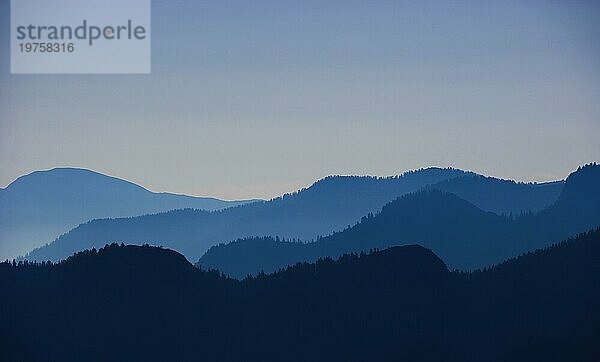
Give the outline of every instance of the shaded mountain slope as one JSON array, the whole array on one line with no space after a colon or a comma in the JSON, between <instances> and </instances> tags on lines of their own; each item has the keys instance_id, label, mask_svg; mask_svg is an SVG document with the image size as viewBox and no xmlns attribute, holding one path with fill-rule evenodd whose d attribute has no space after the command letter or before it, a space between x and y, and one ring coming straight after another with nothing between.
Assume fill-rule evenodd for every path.
<instances>
[{"instance_id":1,"label":"shaded mountain slope","mask_svg":"<svg viewBox=\"0 0 600 362\"><path fill-rule=\"evenodd\" d=\"M396 245L417 243L431 249L449 264L452 268L473 269L496 263L506 258L544 246L573 234L587 230L600 225L600 198L598 192L600 185L600 166L589 165L568 176L563 193L553 205L537 213L527 213L514 218L486 212L453 194L433 189L403 196L388 204L375 216L364 217L358 225L310 243L279 242L272 238L250 238L212 247L197 263L206 268L214 268L238 278L264 271L268 273L297 262L312 261L325 256L336 257L345 253L364 251L375 248L381 249Z\"/></svg>"},{"instance_id":2,"label":"shaded mountain slope","mask_svg":"<svg viewBox=\"0 0 600 362\"><path fill-rule=\"evenodd\" d=\"M511 180L506 180L478 175L471 175L443 181L433 185L428 186L429 189L437 189L452 193L472 203L483 210L490 211L500 214L507 214L519 215L520 213L530 211L535 212L541 210L554 203L558 198L561 193L564 186L564 181L558 181L546 183L518 183Z\"/></svg>"},{"instance_id":3,"label":"shaded mountain slope","mask_svg":"<svg viewBox=\"0 0 600 362\"><path fill-rule=\"evenodd\" d=\"M194 268L180 254L152 247L110 246L96 252L85 252L57 265L20 265L0 264L0 288L5 292L0 313L0 337L6 343L0 354L1 360L77 360L91 355L100 360L122 360L291 361L439 360L452 361L596 361L599 355L600 321L600 229L545 249L516 258L488 270L471 273L450 272L435 254L419 246L396 247L366 255L346 255L337 260L321 259L314 263L299 264L272 275L236 281Z\"/></svg>"},{"instance_id":4,"label":"shaded mountain slope","mask_svg":"<svg viewBox=\"0 0 600 362\"><path fill-rule=\"evenodd\" d=\"M225 201L212 198L204 198L166 193L155 193L133 183L85 169L67 168L57 168L47 171L37 171L18 178L4 189L0 189L0 259L15 257L51 241L63 233L83 222L97 218L134 216L183 208L196 208L210 210L216 210L245 203L248 201Z\"/></svg>"}]
</instances>

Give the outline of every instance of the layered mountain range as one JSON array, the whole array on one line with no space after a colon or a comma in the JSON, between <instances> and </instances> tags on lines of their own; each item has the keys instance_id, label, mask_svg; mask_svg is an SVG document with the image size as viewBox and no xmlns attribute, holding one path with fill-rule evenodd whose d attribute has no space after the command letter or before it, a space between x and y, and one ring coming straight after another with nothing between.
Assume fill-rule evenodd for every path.
<instances>
[{"instance_id":1,"label":"layered mountain range","mask_svg":"<svg viewBox=\"0 0 600 362\"><path fill-rule=\"evenodd\" d=\"M197 197L168 193L155 193L133 183L85 169L69 168L56 168L45 171L37 171L18 178L0 191L0 260L16 257L52 241L64 233L82 223L93 219L111 217L128 217L184 208L195 208L209 210L216 210L253 201L225 201L214 198Z\"/></svg>"},{"instance_id":2,"label":"layered mountain range","mask_svg":"<svg viewBox=\"0 0 600 362\"><path fill-rule=\"evenodd\" d=\"M387 178L343 176L326 177L303 190L267 201L229 203L211 199L197 200L175 195L160 196L143 189L137 191L153 200L144 207L177 207L187 202L204 204L204 209L186 208L130 217L112 217L87 221L21 259L0 263L0 288L6 296L0 306L0 339L9 347L0 349L0 360L79 360L84 356L100 360L319 361L411 360L478 361L598 361L600 348L600 165L590 164L579 168L563 181L544 183L518 183L454 169L426 168ZM77 183L68 175L82 172L70 170L50 173L66 175L57 194L49 197L42 191L21 206L40 204L39 215L59 213L65 221L68 207L74 203L77 217L88 215L88 201L96 212L138 212L141 198L128 199L129 209L95 181L106 176L91 173ZM27 177L1 191L2 201L6 202L4 191L26 190ZM66 192L71 199L62 204L53 197ZM16 216L3 209L4 221ZM118 185L136 188L119 180L109 180ZM170 199L156 205L156 197ZM32 217L30 226L40 221Z\"/></svg>"},{"instance_id":3,"label":"layered mountain range","mask_svg":"<svg viewBox=\"0 0 600 362\"><path fill-rule=\"evenodd\" d=\"M147 243L171 248L180 252L192 261L196 261L212 246L233 241L239 238L269 236L304 241L310 241L343 229L354 224L367 214L379 212L384 205L401 196L427 188L448 189L483 210L506 215L537 211L555 202L563 189L564 182L537 184L527 184L485 177L455 169L428 168L406 173L400 176L383 178L373 177L333 176L320 180L308 188L267 201L248 204L216 211L186 209L129 218L96 219L80 225L49 244L31 252L26 258L36 260L61 260L78 251L94 247L98 248L112 242L135 244Z\"/></svg>"},{"instance_id":4,"label":"layered mountain range","mask_svg":"<svg viewBox=\"0 0 600 362\"><path fill-rule=\"evenodd\" d=\"M359 223L347 229L308 243L284 241L270 237L240 239L231 243L214 246L199 260L198 265L207 268L214 268L239 278L262 271L269 273L298 262L314 261L321 257L337 257L346 253L382 249L398 245L417 244L430 248L451 267L465 270L474 269L497 263L507 258L545 246L574 234L600 226L600 166L589 165L580 169L569 176L557 200L541 210L510 215L493 213L475 205L509 205L511 192L517 193L516 199L520 199L520 195L527 194L513 184L481 177L460 177L427 187L423 190L400 197L385 205L379 213L363 217ZM551 190L556 184L535 185L532 190ZM513 189L507 191L507 185Z\"/></svg>"}]
</instances>

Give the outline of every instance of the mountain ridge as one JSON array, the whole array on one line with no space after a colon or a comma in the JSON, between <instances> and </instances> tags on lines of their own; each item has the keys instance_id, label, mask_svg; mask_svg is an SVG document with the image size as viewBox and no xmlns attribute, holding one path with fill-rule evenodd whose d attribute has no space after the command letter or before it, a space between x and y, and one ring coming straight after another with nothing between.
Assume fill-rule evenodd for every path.
<instances>
[{"instance_id":1,"label":"mountain ridge","mask_svg":"<svg viewBox=\"0 0 600 362\"><path fill-rule=\"evenodd\" d=\"M340 232L336 232L309 243L283 243L271 237L239 239L228 244L222 243L212 247L198 260L197 265L220 270L233 277L240 278L263 271L269 273L296 262L313 261L321 257L336 257L345 253L364 251L373 248L383 249L391 246L418 243L432 249L454 268L471 269L493 264L503 259L544 246L568 236L600 225L600 197L597 191L600 184L600 166L590 165L575 172L568 177L564 191L554 204L536 213L528 212L516 216L500 215L480 209L470 202L448 192L428 187L420 191L402 196L387 204L375 215L369 214L358 223ZM580 180L588 187L583 191L578 190L583 187L573 180Z\"/></svg>"},{"instance_id":2,"label":"mountain ridge","mask_svg":"<svg viewBox=\"0 0 600 362\"><path fill-rule=\"evenodd\" d=\"M209 213L191 211L167 213L159 215L148 215L130 219L115 219L110 222L94 220L90 223L82 224L57 239L48 246L33 251L25 257L41 260L58 260L66 257L79 250L103 245L112 242L124 242L136 244L150 243L156 245L161 245L178 250L191 260L196 260L215 242L231 240L248 235L282 235L303 239L309 239L341 229L359 219L363 215L379 208L388 201L401 194L418 189L426 184L465 174L465 170L430 168L405 173L397 177L380 178L368 177L331 177L325 178L304 189L266 201L261 201ZM339 182L346 183L350 182L352 187L334 187ZM352 188L358 188L363 192L354 192ZM93 238L102 240L98 242L89 241ZM327 190L333 187L334 193ZM158 224L162 225L161 229L156 228Z\"/></svg>"},{"instance_id":3,"label":"mountain ridge","mask_svg":"<svg viewBox=\"0 0 600 362\"><path fill-rule=\"evenodd\" d=\"M156 193L132 182L86 169L70 168L55 168L50 170L36 171L18 178L0 191L0 258L14 257L53 240L79 224L95 218L133 216L191 206L212 209L224 208L253 201L224 201L213 198L201 198L169 193Z\"/></svg>"},{"instance_id":4,"label":"mountain ridge","mask_svg":"<svg viewBox=\"0 0 600 362\"><path fill-rule=\"evenodd\" d=\"M309 187L269 200L231 208L209 214L189 211L185 213L162 213L160 217L149 215L131 219L114 219L112 223L106 221L83 224L71 230L47 246L28 253L28 258L40 260L59 260L77 251L112 242L161 245L181 251L190 260L197 261L210 246L244 237L277 235L284 238L306 241L341 230L358 221L366 214L379 211L384 204L399 196L442 181L476 174L458 169L433 167L405 172L399 176L385 177L363 176L330 176L319 180ZM536 192L531 184L518 186L526 192ZM531 209L530 205L520 203L522 208ZM563 184L557 183L554 187L561 188ZM159 230L153 222L163 226ZM177 220L174 215L184 217Z\"/></svg>"},{"instance_id":5,"label":"mountain ridge","mask_svg":"<svg viewBox=\"0 0 600 362\"><path fill-rule=\"evenodd\" d=\"M595 229L539 250L510 259L493 267L468 273L448 270L443 260L430 250L412 244L364 254L347 254L336 260L322 258L313 263L300 263L272 275L261 275L241 281L229 279L215 272L197 270L180 253L156 247L108 245L101 249L82 252L58 264L0 263L0 288L10 296L0 310L0 336L8 348L0 349L0 360L76 360L91 352L99 359L156 360L186 360L200 358L211 361L343 360L347 361L386 360L504 361L565 360L594 361L600 351L598 347L600 312L600 229Z\"/></svg>"}]
</instances>

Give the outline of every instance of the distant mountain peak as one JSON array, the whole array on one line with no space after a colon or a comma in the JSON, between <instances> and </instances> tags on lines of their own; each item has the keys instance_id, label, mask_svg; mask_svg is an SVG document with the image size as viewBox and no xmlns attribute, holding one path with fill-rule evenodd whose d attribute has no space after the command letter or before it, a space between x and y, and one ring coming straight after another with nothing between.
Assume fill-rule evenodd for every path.
<instances>
[{"instance_id":1,"label":"distant mountain peak","mask_svg":"<svg viewBox=\"0 0 600 362\"><path fill-rule=\"evenodd\" d=\"M293 195L304 192L326 191L329 192L344 188L344 192L351 192L367 183L376 182L392 186L400 180L409 183L412 181L415 185L421 185L418 188L424 185L436 183L440 181L468 175L477 175L474 173L454 168L429 167L406 171L398 175L383 176L369 175L330 175L320 179L315 182L310 186L293 193L285 196Z\"/></svg>"},{"instance_id":2,"label":"distant mountain peak","mask_svg":"<svg viewBox=\"0 0 600 362\"><path fill-rule=\"evenodd\" d=\"M94 219L128 217L157 213L177 209L189 208L209 210L217 210L246 203L249 201L225 201L213 198L197 197L167 193L156 193L134 183L87 169L68 167L60 167L47 170L35 171L16 179L0 192L0 259L14 258L53 240L62 234L82 223Z\"/></svg>"},{"instance_id":3,"label":"distant mountain peak","mask_svg":"<svg viewBox=\"0 0 600 362\"><path fill-rule=\"evenodd\" d=\"M600 165L595 163L591 163L578 168L577 170L569 175L566 180L564 189L559 199L560 202L580 202L594 204L600 209Z\"/></svg>"},{"instance_id":4,"label":"distant mountain peak","mask_svg":"<svg viewBox=\"0 0 600 362\"><path fill-rule=\"evenodd\" d=\"M573 187L598 188L598 182L600 182L600 165L595 163L591 163L579 167L577 170L569 175L566 180L566 187Z\"/></svg>"},{"instance_id":5,"label":"distant mountain peak","mask_svg":"<svg viewBox=\"0 0 600 362\"><path fill-rule=\"evenodd\" d=\"M427 167L411 170L409 170L396 175L381 176L375 175L349 175L335 174L326 176L313 183L313 185L330 182L341 181L364 180L392 180L400 178L404 178L416 175L430 175L434 174L439 175L439 174L452 175L478 175L470 171L465 171L457 168L449 167L444 168L442 167Z\"/></svg>"},{"instance_id":6,"label":"distant mountain peak","mask_svg":"<svg viewBox=\"0 0 600 362\"><path fill-rule=\"evenodd\" d=\"M24 187L39 186L37 187L52 186L58 186L65 183L70 184L77 184L93 182L102 182L125 185L149 192L146 188L129 181L88 169L71 167L58 167L46 170L38 170L19 177L9 184L6 188L6 190ZM57 182L57 185L49 185L48 182Z\"/></svg>"}]
</instances>

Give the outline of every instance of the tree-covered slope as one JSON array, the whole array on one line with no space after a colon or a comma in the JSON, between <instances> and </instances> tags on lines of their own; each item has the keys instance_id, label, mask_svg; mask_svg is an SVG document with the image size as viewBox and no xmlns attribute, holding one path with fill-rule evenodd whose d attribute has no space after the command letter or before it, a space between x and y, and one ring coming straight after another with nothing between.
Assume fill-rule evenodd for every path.
<instances>
[{"instance_id":1,"label":"tree-covered slope","mask_svg":"<svg viewBox=\"0 0 600 362\"><path fill-rule=\"evenodd\" d=\"M506 180L478 175L467 175L467 176L446 180L427 187L431 189L437 189L452 193L472 203L481 209L499 214L516 215L528 211L537 212L554 203L560 195L564 186L564 181L559 181L544 183L520 183L510 180Z\"/></svg>"},{"instance_id":2,"label":"tree-covered slope","mask_svg":"<svg viewBox=\"0 0 600 362\"><path fill-rule=\"evenodd\" d=\"M337 260L321 259L314 263L302 263L272 275L237 281L195 268L177 253L153 247L109 246L101 250L82 253L56 265L0 264L0 287L3 291L0 315L1 360L119 360L294 361L438 360L453 361L597 361L600 350L600 229L545 249L516 258L484 271L469 273L450 272L442 260L430 251L419 246L403 246L363 255L346 255Z\"/></svg>"},{"instance_id":3,"label":"tree-covered slope","mask_svg":"<svg viewBox=\"0 0 600 362\"><path fill-rule=\"evenodd\" d=\"M554 204L536 213L525 213L515 217L503 216L481 210L471 203L453 194L433 188L400 197L383 207L379 214L366 216L355 226L310 243L279 242L272 238L250 238L212 247L197 263L203 267L219 269L227 274L238 278L264 271L268 273L297 262L312 261L325 256L336 257L345 253L364 251L374 248L382 249L390 246L416 243L431 249L448 263L452 268L473 269L496 263L506 258L545 246L574 234L600 225L600 166L589 165L571 174L566 181L564 190Z\"/></svg>"}]
</instances>

